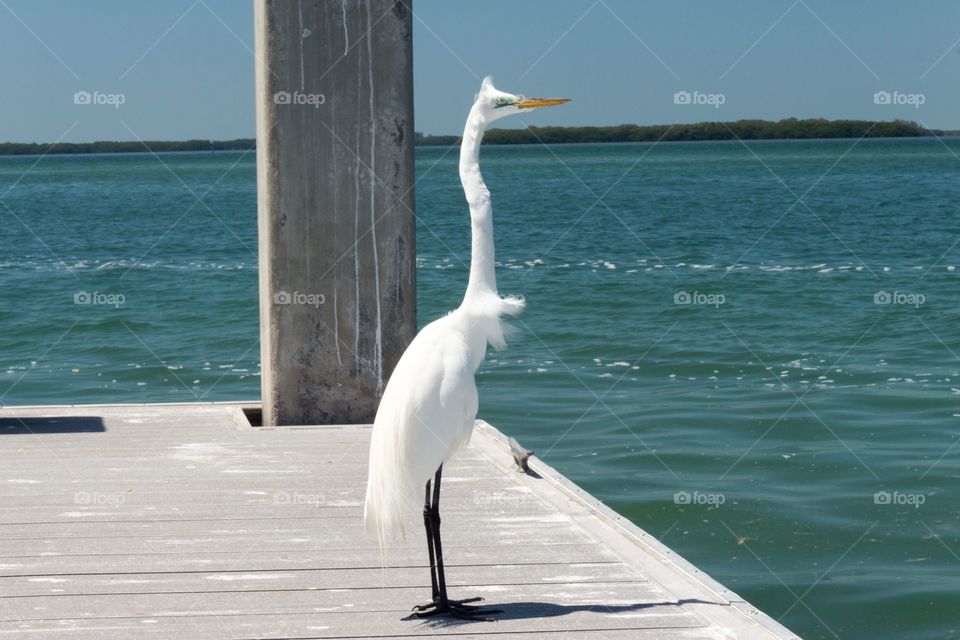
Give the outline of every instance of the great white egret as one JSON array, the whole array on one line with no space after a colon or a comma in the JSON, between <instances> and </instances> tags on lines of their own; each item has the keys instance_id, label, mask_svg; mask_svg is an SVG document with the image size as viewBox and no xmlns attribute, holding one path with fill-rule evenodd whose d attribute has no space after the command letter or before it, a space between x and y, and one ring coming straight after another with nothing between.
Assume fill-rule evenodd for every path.
<instances>
[{"instance_id":1,"label":"great white egret","mask_svg":"<svg viewBox=\"0 0 960 640\"><path fill-rule=\"evenodd\" d=\"M439 495L443 463L470 439L479 406L474 374L485 356L488 343L499 350L505 346L501 315L517 315L525 306L522 298L499 296L496 285L492 206L489 192L479 169L479 148L485 128L494 121L521 111L567 103L567 99L526 98L496 90L489 75L483 82L466 122L460 149L459 173L470 211L472 232L471 262L467 289L459 308L425 326L405 350L387 383L375 418L369 454L369 471L364 513L365 529L377 538L382 551L388 538L402 529L402 515L415 507L419 494L426 488L423 512L431 571L432 600L413 609L418 616L448 613L459 617L478 618L478 607L465 604L482 599L451 600L447 593L440 535Z\"/></svg>"}]
</instances>

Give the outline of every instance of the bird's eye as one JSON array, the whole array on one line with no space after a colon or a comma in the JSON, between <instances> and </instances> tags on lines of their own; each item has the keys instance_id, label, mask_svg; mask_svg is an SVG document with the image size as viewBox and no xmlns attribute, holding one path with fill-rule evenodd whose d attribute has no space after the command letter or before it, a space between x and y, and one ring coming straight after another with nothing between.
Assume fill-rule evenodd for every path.
<instances>
[{"instance_id":1,"label":"bird's eye","mask_svg":"<svg viewBox=\"0 0 960 640\"><path fill-rule=\"evenodd\" d=\"M513 104L513 100L509 98L503 97L497 97L494 101L495 108L499 108Z\"/></svg>"}]
</instances>

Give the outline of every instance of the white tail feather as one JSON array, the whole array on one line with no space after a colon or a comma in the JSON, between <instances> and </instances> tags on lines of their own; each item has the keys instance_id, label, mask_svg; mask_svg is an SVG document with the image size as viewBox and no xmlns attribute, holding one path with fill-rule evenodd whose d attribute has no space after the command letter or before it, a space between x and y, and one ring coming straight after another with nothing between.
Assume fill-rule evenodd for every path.
<instances>
[{"instance_id":1,"label":"white tail feather","mask_svg":"<svg viewBox=\"0 0 960 640\"><path fill-rule=\"evenodd\" d=\"M364 511L364 526L369 535L377 539L382 555L390 540L403 535L403 517L415 504L410 487L400 486L407 475L400 466L406 455L406 448L403 443L403 430L396 415L390 415L392 424L381 424L379 419L375 425L371 440L368 479Z\"/></svg>"}]
</instances>

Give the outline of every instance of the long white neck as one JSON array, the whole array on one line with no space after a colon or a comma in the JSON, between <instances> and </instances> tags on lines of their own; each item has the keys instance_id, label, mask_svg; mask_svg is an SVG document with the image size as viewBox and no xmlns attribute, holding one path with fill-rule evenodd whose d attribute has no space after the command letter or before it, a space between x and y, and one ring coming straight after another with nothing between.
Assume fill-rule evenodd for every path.
<instances>
[{"instance_id":1,"label":"long white neck","mask_svg":"<svg viewBox=\"0 0 960 640\"><path fill-rule=\"evenodd\" d=\"M459 171L462 184L470 210L472 234L471 263L468 284L464 299L464 305L485 295L497 293L493 228L493 214L490 194L483 180L479 165L479 150L486 123L477 109L473 107L466 123L461 144Z\"/></svg>"}]
</instances>

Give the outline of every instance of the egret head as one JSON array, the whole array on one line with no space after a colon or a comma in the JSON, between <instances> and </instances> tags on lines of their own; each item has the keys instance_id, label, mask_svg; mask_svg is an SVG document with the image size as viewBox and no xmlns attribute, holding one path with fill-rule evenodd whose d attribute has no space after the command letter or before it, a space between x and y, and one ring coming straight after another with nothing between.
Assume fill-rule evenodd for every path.
<instances>
[{"instance_id":1,"label":"egret head","mask_svg":"<svg viewBox=\"0 0 960 640\"><path fill-rule=\"evenodd\" d=\"M537 108L565 104L571 100L563 99L529 98L504 92L494 88L491 76L486 76L483 81L474 107L479 110L484 119L488 123L506 116Z\"/></svg>"}]
</instances>

